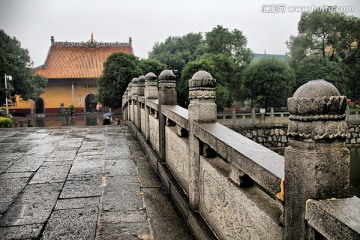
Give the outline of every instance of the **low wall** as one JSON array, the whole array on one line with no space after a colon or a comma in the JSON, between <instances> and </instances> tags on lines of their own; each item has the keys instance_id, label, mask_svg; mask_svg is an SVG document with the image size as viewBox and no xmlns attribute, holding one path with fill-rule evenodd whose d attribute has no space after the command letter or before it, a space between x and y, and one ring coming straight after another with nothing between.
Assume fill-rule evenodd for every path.
<instances>
[{"instance_id":1,"label":"low wall","mask_svg":"<svg viewBox=\"0 0 360 240\"><path fill-rule=\"evenodd\" d=\"M230 127L231 129L264 146L269 148L284 147L288 146L288 140L287 131L288 125L284 126L269 126L247 127ZM348 129L346 141L346 144L351 145L360 145L360 124L348 124Z\"/></svg>"},{"instance_id":2,"label":"low wall","mask_svg":"<svg viewBox=\"0 0 360 240\"><path fill-rule=\"evenodd\" d=\"M264 126L262 127L257 127L231 128L234 130L239 133L255 142L256 142L264 146L269 148L284 147L288 146L288 138L286 134L287 132L287 126L282 126L268 127Z\"/></svg>"},{"instance_id":3,"label":"low wall","mask_svg":"<svg viewBox=\"0 0 360 240\"><path fill-rule=\"evenodd\" d=\"M175 78L171 71L165 70L159 77L159 93L153 75L145 77L144 98L138 90L140 84L134 80L123 97L123 115L127 123L133 130L148 155L151 164L158 174L167 190L192 230L197 239L294 239L295 235L300 239L314 237L314 233L331 238L338 236L329 230L331 220L323 220L329 206L325 204L316 204L318 200L332 197L348 199L341 203L341 212L352 215L352 219L338 217L337 227L347 229L351 237L360 238L360 227L352 222L360 223L360 214L352 214L360 209L359 198L346 198L346 191L337 193L346 189L346 180L349 173L348 165L344 164L338 169L339 162L346 163L349 153L344 146L345 140L343 122L330 121L324 130L328 131L317 136L319 130L307 132L312 120L303 121L303 116L292 115L289 138L285 137L286 127L275 127L267 129L242 129L240 134L217 122L213 80L209 75L202 73L203 79L194 76L189 84L191 100L188 110L174 104ZM287 166L284 158L254 141L261 142L266 146L283 146L289 141L290 145L285 152L285 158L288 152ZM331 136L328 140L317 142L302 139L308 137L314 138ZM354 128L354 133L359 130L359 126L349 126ZM343 104L335 102L341 98L336 96L334 104ZM318 199L309 201L309 196ZM320 191L315 194L307 191ZM335 171L340 168L341 173ZM335 213L332 218L337 218ZM316 224L320 221L322 225Z\"/></svg>"},{"instance_id":4,"label":"low wall","mask_svg":"<svg viewBox=\"0 0 360 240\"><path fill-rule=\"evenodd\" d=\"M346 142L348 144L355 145L360 144L360 124L348 124L348 130Z\"/></svg>"}]
</instances>

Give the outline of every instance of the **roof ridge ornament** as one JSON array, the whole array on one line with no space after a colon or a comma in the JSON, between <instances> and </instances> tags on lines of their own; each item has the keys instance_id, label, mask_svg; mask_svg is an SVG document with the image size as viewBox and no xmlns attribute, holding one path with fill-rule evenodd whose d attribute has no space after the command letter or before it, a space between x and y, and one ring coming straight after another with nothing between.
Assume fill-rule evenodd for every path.
<instances>
[{"instance_id":1,"label":"roof ridge ornament","mask_svg":"<svg viewBox=\"0 0 360 240\"><path fill-rule=\"evenodd\" d=\"M91 34L91 38L87 43L91 45L93 45L97 43L98 42L94 39L93 34L92 32Z\"/></svg>"}]
</instances>

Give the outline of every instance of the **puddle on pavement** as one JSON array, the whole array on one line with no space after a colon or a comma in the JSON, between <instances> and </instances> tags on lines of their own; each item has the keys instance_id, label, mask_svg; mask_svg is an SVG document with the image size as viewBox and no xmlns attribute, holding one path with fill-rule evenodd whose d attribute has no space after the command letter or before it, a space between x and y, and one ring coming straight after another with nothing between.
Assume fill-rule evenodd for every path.
<instances>
[{"instance_id":1,"label":"puddle on pavement","mask_svg":"<svg viewBox=\"0 0 360 240\"><path fill-rule=\"evenodd\" d=\"M104 119L102 114L79 114L74 116L54 115L44 115L40 116L34 115L28 115L24 117L13 116L13 123L14 127L20 127L21 123L24 127L28 127L29 119L33 127L49 127L72 126L91 126L102 125ZM115 123L115 118L120 115L113 115L112 118L112 123ZM121 120L121 115L120 118Z\"/></svg>"}]
</instances>

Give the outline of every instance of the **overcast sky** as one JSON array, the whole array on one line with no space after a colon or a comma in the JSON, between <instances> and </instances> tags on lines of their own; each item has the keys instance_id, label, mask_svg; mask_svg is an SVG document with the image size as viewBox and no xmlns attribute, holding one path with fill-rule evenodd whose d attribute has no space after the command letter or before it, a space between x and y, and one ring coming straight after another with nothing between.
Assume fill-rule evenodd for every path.
<instances>
[{"instance_id":1,"label":"overcast sky","mask_svg":"<svg viewBox=\"0 0 360 240\"><path fill-rule=\"evenodd\" d=\"M297 35L297 24L300 18L301 10L311 9L327 5L337 5L339 11L360 17L360 1L356 0L255 0L248 1L233 0L0 0L0 26L8 35L16 37L21 43L23 48L28 48L35 67L41 65L45 62L50 43L50 37L54 36L56 41L80 42L89 40L92 32L96 41L107 42L127 42L130 36L133 40L133 46L135 55L145 59L155 42L162 42L169 36L181 36L191 32L208 32L218 24L231 30L236 29L241 30L248 40L248 46L256 53L260 53L285 54L288 50L285 44L290 35ZM301 7L296 9L292 7Z\"/></svg>"}]
</instances>

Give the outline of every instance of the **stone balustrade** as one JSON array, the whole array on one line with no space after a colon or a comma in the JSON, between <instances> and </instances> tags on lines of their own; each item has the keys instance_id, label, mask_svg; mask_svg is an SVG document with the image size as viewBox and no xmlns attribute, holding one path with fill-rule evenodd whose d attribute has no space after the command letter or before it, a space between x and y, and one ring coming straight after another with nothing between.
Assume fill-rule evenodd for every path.
<instances>
[{"instance_id":1,"label":"stone balustrade","mask_svg":"<svg viewBox=\"0 0 360 240\"><path fill-rule=\"evenodd\" d=\"M189 82L189 93L190 103L188 109L178 106L176 100L176 79L171 70L165 70L157 77L152 73L132 79L122 99L123 116L127 124L131 127L144 148L153 167L159 175L164 185L198 239L314 239L319 236L330 238L338 238L342 234L333 232L331 226L344 230L344 234L353 238L360 238L360 214L356 214L360 208L359 198L348 196L349 180L349 151L345 148L346 128L344 103L347 99L339 95L336 88L324 81L313 81L308 85L304 85L289 99L290 121L288 133L289 145L285 151L285 158L217 122L215 87L216 81L209 73L202 71L196 72Z\"/></svg>"}]
</instances>

